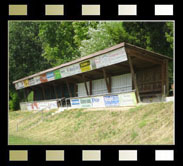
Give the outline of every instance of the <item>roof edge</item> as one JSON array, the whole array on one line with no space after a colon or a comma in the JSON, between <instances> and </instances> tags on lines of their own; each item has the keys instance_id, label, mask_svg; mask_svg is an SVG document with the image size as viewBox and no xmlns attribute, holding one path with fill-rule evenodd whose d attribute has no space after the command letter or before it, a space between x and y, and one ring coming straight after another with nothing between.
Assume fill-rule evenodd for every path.
<instances>
[{"instance_id":1,"label":"roof edge","mask_svg":"<svg viewBox=\"0 0 183 166\"><path fill-rule=\"evenodd\" d=\"M27 76L23 78L13 81L13 85L14 84L18 82L23 81L27 79L29 79L33 77L35 77L48 72L52 72L53 71L61 68L64 67L80 62L81 62L88 59L95 57L100 55L114 50L125 46L125 42L121 42L123 43L120 43L111 47L107 48L104 49L93 53L86 56L84 56L75 60L68 62L52 68L47 69L42 71L29 76Z\"/></svg>"}]
</instances>

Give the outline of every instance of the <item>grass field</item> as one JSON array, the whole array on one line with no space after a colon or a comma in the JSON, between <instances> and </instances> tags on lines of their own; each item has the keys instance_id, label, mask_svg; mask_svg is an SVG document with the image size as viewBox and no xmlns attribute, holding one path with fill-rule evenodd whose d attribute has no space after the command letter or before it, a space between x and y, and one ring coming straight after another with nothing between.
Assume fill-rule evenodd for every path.
<instances>
[{"instance_id":1,"label":"grass field","mask_svg":"<svg viewBox=\"0 0 183 166\"><path fill-rule=\"evenodd\" d=\"M121 145L127 144L131 145L138 144L150 144L154 145L165 144L173 144L174 126L173 124L174 122L173 105L172 101L167 103L156 103L145 105L138 106L134 108L127 110L120 109L102 110L89 111L86 109L80 109L66 110L58 114L52 116L51 113L57 110L45 111L43 114L44 119L41 118L41 113L36 114L32 112L24 111L19 111L9 112L9 145L50 145L48 144L57 145L65 144L68 145L75 145L80 144L85 145L112 144ZM17 132L17 122L27 117L26 120L19 124L19 128ZM29 118L31 114L33 116Z\"/></svg>"}]
</instances>

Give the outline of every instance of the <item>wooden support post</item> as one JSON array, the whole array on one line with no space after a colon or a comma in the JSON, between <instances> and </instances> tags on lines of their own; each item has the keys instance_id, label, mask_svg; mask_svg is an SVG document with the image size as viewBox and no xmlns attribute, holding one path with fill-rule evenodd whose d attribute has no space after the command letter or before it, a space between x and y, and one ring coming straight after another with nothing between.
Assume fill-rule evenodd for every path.
<instances>
[{"instance_id":1,"label":"wooden support post","mask_svg":"<svg viewBox=\"0 0 183 166\"><path fill-rule=\"evenodd\" d=\"M61 97L64 97L64 94L63 85L61 85Z\"/></svg>"},{"instance_id":2,"label":"wooden support post","mask_svg":"<svg viewBox=\"0 0 183 166\"><path fill-rule=\"evenodd\" d=\"M26 96L26 89L22 90L24 91L24 101L26 102L27 101Z\"/></svg>"},{"instance_id":3,"label":"wooden support post","mask_svg":"<svg viewBox=\"0 0 183 166\"><path fill-rule=\"evenodd\" d=\"M90 87L90 95L92 95L92 80L89 81Z\"/></svg>"},{"instance_id":4,"label":"wooden support post","mask_svg":"<svg viewBox=\"0 0 183 166\"><path fill-rule=\"evenodd\" d=\"M53 84L53 87L56 99L58 98L58 97L56 89L55 84Z\"/></svg>"},{"instance_id":5,"label":"wooden support post","mask_svg":"<svg viewBox=\"0 0 183 166\"><path fill-rule=\"evenodd\" d=\"M138 102L140 102L140 99L139 92L136 79L133 66L132 62L131 57L127 54L129 64L131 73L132 75L132 79L134 87L136 91L135 90L137 101Z\"/></svg>"},{"instance_id":6,"label":"wooden support post","mask_svg":"<svg viewBox=\"0 0 183 166\"><path fill-rule=\"evenodd\" d=\"M42 92L43 100L45 100L46 99L44 86L42 84L41 88L42 86Z\"/></svg>"},{"instance_id":7,"label":"wooden support post","mask_svg":"<svg viewBox=\"0 0 183 166\"><path fill-rule=\"evenodd\" d=\"M66 83L69 94L70 97L72 97L72 95L69 84L67 79L66 78Z\"/></svg>"},{"instance_id":8,"label":"wooden support post","mask_svg":"<svg viewBox=\"0 0 183 166\"><path fill-rule=\"evenodd\" d=\"M111 83L110 79L111 79L110 77L108 82L106 70L103 68L103 73L106 84L108 92L109 93L111 93L111 84L110 81Z\"/></svg>"},{"instance_id":9,"label":"wooden support post","mask_svg":"<svg viewBox=\"0 0 183 166\"><path fill-rule=\"evenodd\" d=\"M84 83L87 96L89 95L89 93L86 80L84 75L82 75L82 76Z\"/></svg>"},{"instance_id":10,"label":"wooden support post","mask_svg":"<svg viewBox=\"0 0 183 166\"><path fill-rule=\"evenodd\" d=\"M76 94L77 90L77 84L75 82L74 87L74 97L77 97L77 92Z\"/></svg>"},{"instance_id":11,"label":"wooden support post","mask_svg":"<svg viewBox=\"0 0 183 166\"><path fill-rule=\"evenodd\" d=\"M168 72L169 74L168 69L168 60L166 60L166 96L170 95L169 94L169 77Z\"/></svg>"},{"instance_id":12,"label":"wooden support post","mask_svg":"<svg viewBox=\"0 0 183 166\"><path fill-rule=\"evenodd\" d=\"M111 76L108 77L109 81L109 91L111 94L112 88L111 90L112 85Z\"/></svg>"}]
</instances>

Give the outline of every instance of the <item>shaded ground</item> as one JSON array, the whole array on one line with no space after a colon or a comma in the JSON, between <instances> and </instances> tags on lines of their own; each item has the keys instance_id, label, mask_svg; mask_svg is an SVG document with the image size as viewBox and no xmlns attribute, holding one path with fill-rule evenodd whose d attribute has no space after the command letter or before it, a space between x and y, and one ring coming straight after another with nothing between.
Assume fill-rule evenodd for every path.
<instances>
[{"instance_id":1,"label":"shaded ground","mask_svg":"<svg viewBox=\"0 0 183 166\"><path fill-rule=\"evenodd\" d=\"M172 101L167 103L156 103L145 105L138 106L134 108L123 110L123 108L119 109L95 110L80 109L66 110L51 117L51 113L56 111L44 112L42 121L41 113L33 114L33 112L23 111L9 112L9 145L33 145L37 144L41 145L46 144L69 144L67 145L76 144L117 144L115 145L123 144L121 145L128 144L173 144L174 128L173 122L174 118L173 109L173 105ZM18 121L26 117L29 119L27 119L19 125L19 131L16 130L16 125ZM32 114L34 115L30 118L28 117Z\"/></svg>"}]
</instances>

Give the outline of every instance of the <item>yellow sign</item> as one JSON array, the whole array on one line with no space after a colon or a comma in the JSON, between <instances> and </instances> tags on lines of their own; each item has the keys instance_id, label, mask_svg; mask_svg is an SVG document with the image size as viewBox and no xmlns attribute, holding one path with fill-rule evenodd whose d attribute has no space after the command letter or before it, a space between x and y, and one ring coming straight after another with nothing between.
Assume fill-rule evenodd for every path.
<instances>
[{"instance_id":1,"label":"yellow sign","mask_svg":"<svg viewBox=\"0 0 183 166\"><path fill-rule=\"evenodd\" d=\"M80 65L81 72L91 71L89 70L91 70L90 61L89 60L87 61L81 62Z\"/></svg>"},{"instance_id":2,"label":"yellow sign","mask_svg":"<svg viewBox=\"0 0 183 166\"><path fill-rule=\"evenodd\" d=\"M28 87L29 85L29 81L28 80L24 80L23 83L24 83L24 87Z\"/></svg>"}]
</instances>

